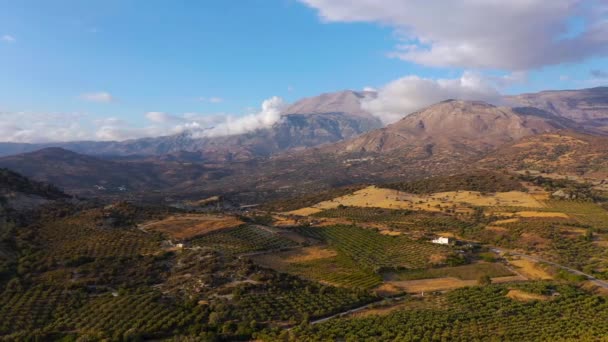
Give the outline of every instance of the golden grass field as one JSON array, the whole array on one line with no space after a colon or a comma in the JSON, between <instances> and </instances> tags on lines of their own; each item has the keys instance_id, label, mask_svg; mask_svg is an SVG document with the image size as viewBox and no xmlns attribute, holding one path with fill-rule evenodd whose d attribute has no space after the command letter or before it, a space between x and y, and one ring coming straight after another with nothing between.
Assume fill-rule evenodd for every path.
<instances>
[{"instance_id":1,"label":"golden grass field","mask_svg":"<svg viewBox=\"0 0 608 342\"><path fill-rule=\"evenodd\" d=\"M470 286L474 286L478 285L477 280L463 280L452 277L446 277L444 278L426 279L402 281L389 281L388 283L400 289L409 293L415 293L449 290ZM519 276L507 276L505 277L500 277L492 278L492 283L505 283L521 281L525 281L526 278Z\"/></svg>"},{"instance_id":2,"label":"golden grass field","mask_svg":"<svg viewBox=\"0 0 608 342\"><path fill-rule=\"evenodd\" d=\"M289 264L307 262L321 259L325 259L334 257L338 254L333 250L318 246L310 246L288 251L270 254L264 254L253 257L253 260L260 265L281 271L285 271Z\"/></svg>"},{"instance_id":3,"label":"golden grass field","mask_svg":"<svg viewBox=\"0 0 608 342\"><path fill-rule=\"evenodd\" d=\"M347 195L330 200L318 203L312 206L288 212L288 214L306 216L314 214L323 210L336 208L340 205L358 207L372 207L392 209L407 209L411 210L440 211L446 208L452 208L458 211L469 211L471 206L504 207L545 208L544 204L533 196L527 193L516 191L485 194L473 191L458 191L444 192L427 195L419 195L371 186Z\"/></svg>"},{"instance_id":4,"label":"golden grass field","mask_svg":"<svg viewBox=\"0 0 608 342\"><path fill-rule=\"evenodd\" d=\"M511 299L523 302L528 302L538 300L545 301L543 300L548 300L550 297L542 295L525 292L520 290L512 289L506 294L506 297L511 298Z\"/></svg>"},{"instance_id":5,"label":"golden grass field","mask_svg":"<svg viewBox=\"0 0 608 342\"><path fill-rule=\"evenodd\" d=\"M549 280L554 278L537 263L527 259L519 259L517 260L510 260L509 263L517 267L516 270L524 276L530 279L543 280Z\"/></svg>"},{"instance_id":6,"label":"golden grass field","mask_svg":"<svg viewBox=\"0 0 608 342\"><path fill-rule=\"evenodd\" d=\"M242 225L244 222L233 216L184 214L171 216L159 221L149 222L139 227L143 229L164 233L175 239L189 239L212 232L225 229L232 228Z\"/></svg>"}]
</instances>

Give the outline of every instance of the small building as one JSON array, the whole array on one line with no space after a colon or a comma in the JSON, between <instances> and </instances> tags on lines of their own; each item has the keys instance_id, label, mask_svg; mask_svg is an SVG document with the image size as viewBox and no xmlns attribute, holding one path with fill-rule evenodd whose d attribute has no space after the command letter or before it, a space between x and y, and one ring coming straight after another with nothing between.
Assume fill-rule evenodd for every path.
<instances>
[{"instance_id":1,"label":"small building","mask_svg":"<svg viewBox=\"0 0 608 342\"><path fill-rule=\"evenodd\" d=\"M437 238L432 240L431 242L436 244L449 245L454 243L454 239L453 238L445 237L439 237Z\"/></svg>"}]
</instances>

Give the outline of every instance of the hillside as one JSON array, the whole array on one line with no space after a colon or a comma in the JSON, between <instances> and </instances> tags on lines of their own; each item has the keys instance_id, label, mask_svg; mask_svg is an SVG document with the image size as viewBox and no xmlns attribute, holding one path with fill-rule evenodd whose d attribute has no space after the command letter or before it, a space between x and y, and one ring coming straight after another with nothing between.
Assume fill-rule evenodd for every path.
<instances>
[{"instance_id":1,"label":"hillside","mask_svg":"<svg viewBox=\"0 0 608 342\"><path fill-rule=\"evenodd\" d=\"M0 167L9 168L38 181L54 184L70 192L85 195L92 195L96 196L110 194L121 196L136 191L150 192L154 190L161 189L177 184L182 184L191 180L206 179L211 179L222 176L226 170L190 163L141 161L141 162L116 161L103 159L80 154L60 148L48 148L33 152L0 158Z\"/></svg>"},{"instance_id":2,"label":"hillside","mask_svg":"<svg viewBox=\"0 0 608 342\"><path fill-rule=\"evenodd\" d=\"M543 171L547 173L557 173L584 176L589 176L595 178L604 178L608 176L608 138L603 137L567 131L556 134L546 134L527 137L516 143L505 146L482 159L478 164L485 167L494 168L506 168L516 170L528 170Z\"/></svg>"},{"instance_id":3,"label":"hillside","mask_svg":"<svg viewBox=\"0 0 608 342\"><path fill-rule=\"evenodd\" d=\"M438 153L446 153L477 154L486 152L504 144L518 140L526 136L553 131L564 128L563 124L558 121L533 115L520 114L508 108L496 107L487 103L466 101L448 100L408 115L401 120L385 128L368 133L347 142L335 146L333 150L338 152L341 148L346 152L375 152L384 153L398 150L416 155L419 154L431 156Z\"/></svg>"},{"instance_id":4,"label":"hillside","mask_svg":"<svg viewBox=\"0 0 608 342\"><path fill-rule=\"evenodd\" d=\"M598 87L594 88L577 90L545 91L537 93L523 94L506 98L514 103L538 108L562 117L567 118L582 124L592 127L604 127L608 125L608 87Z\"/></svg>"}]
</instances>

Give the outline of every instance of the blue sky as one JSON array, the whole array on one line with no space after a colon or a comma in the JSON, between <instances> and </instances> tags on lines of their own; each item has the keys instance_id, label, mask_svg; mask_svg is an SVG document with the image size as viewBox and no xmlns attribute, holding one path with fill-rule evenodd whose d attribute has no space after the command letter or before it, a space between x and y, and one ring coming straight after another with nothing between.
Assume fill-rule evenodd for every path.
<instances>
[{"instance_id":1,"label":"blue sky","mask_svg":"<svg viewBox=\"0 0 608 342\"><path fill-rule=\"evenodd\" d=\"M258 111L263 100L279 95L287 103L305 96L344 89L362 89L368 85L378 89L409 74L425 79L458 79L465 72L474 72L484 78L497 78L517 74L518 81L496 86L501 93L527 92L548 89L581 88L603 84L606 80L591 75L591 70L608 72L608 64L603 53L589 53L562 61L531 59L512 66L509 61L492 65L491 61L461 58L457 62L444 64L435 57L393 56L399 45L420 42L416 33L403 37L403 28L410 25L407 17L394 18L382 12L365 11L370 1L315 0L137 1L115 0L93 1L70 1L22 0L0 2L0 110L5 127L14 126L31 132L18 138L1 140L32 140L35 129L26 127L31 120L45 120L45 114L87 117L78 129L95 130L95 120L111 119L137 128L150 125L145 113L162 112L174 118L191 112L199 116L244 115ZM595 9L586 9L583 16L558 17L561 12L555 12L556 20L565 20L569 30L561 35L566 38L583 34ZM420 37L443 40L446 33L414 23L411 27L420 32ZM55 128L68 123L54 122ZM386 7L396 1L386 0ZM88 138L88 132L77 137ZM356 7L359 2L364 11Z\"/></svg>"}]
</instances>

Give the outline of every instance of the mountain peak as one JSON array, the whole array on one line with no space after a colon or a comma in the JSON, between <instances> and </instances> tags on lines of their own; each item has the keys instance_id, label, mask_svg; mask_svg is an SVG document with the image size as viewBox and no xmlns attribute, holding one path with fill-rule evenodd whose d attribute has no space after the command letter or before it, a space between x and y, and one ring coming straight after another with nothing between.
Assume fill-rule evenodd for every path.
<instances>
[{"instance_id":1,"label":"mountain peak","mask_svg":"<svg viewBox=\"0 0 608 342\"><path fill-rule=\"evenodd\" d=\"M433 105L411 114L381 130L374 131L365 134L351 141L344 143L343 150L348 151L367 151L384 152L396 150L409 150L426 146L433 146L435 151L442 150L447 152L460 151L464 153L482 153L501 145L530 135L547 132L551 132L563 128L559 124L549 119L536 116L530 116L518 113L509 108L495 106L486 102L476 101L448 100Z\"/></svg>"},{"instance_id":2,"label":"mountain peak","mask_svg":"<svg viewBox=\"0 0 608 342\"><path fill-rule=\"evenodd\" d=\"M304 115L315 114L338 113L361 117L376 118L362 108L361 104L364 99L376 96L376 92L366 91L359 91L345 90L340 92L325 93L318 96L306 98L298 101L287 108L283 111L283 115L296 114Z\"/></svg>"}]
</instances>

